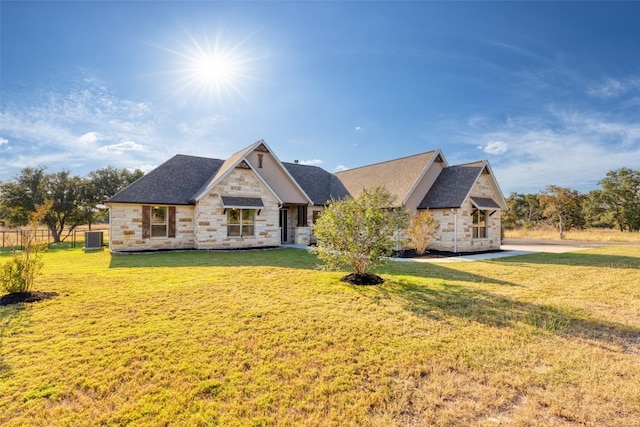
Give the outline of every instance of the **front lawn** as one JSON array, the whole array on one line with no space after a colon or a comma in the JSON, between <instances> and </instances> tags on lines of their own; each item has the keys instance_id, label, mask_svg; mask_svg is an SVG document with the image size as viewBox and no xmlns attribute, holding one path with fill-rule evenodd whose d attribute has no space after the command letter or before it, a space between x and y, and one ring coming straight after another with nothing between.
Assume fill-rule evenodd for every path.
<instances>
[{"instance_id":1,"label":"front lawn","mask_svg":"<svg viewBox=\"0 0 640 427\"><path fill-rule=\"evenodd\" d=\"M384 285L358 287L339 281L344 274L317 270L315 257L299 249L226 252L185 252L114 256L107 252L83 253L81 249L54 249L46 254L43 274L37 278L35 290L59 293L56 297L41 302L0 307L0 425L14 426L89 425L220 425L224 426L269 425L377 426L446 425L596 425L635 426L640 424L640 245L596 249L564 254L538 254L480 262L436 264L391 262L380 272Z\"/></svg>"}]
</instances>

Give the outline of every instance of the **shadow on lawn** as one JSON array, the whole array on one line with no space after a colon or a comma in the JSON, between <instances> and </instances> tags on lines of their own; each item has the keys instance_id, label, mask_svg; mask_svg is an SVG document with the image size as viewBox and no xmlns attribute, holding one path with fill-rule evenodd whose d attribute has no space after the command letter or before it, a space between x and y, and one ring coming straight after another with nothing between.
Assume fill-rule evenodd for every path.
<instances>
[{"instance_id":1,"label":"shadow on lawn","mask_svg":"<svg viewBox=\"0 0 640 427\"><path fill-rule=\"evenodd\" d=\"M581 310L519 301L464 285L444 281L439 284L424 284L390 280L383 285L374 289L372 294L377 298L385 298L401 301L406 310L421 316L444 322L453 317L500 328L506 327L529 326L536 332L543 334L547 333L570 338L578 338L598 341L604 344L616 345L622 348L624 352L640 354L640 328L607 321L592 319L589 314ZM450 278L451 273L448 268L431 265L427 276L446 279ZM491 279L486 279L485 283L497 283Z\"/></svg>"}]
</instances>

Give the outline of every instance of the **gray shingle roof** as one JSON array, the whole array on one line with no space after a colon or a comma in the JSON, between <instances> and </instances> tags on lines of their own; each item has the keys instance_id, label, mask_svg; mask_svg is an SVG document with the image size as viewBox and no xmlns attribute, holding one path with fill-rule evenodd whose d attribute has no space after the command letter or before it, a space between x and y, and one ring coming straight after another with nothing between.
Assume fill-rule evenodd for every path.
<instances>
[{"instance_id":1,"label":"gray shingle roof","mask_svg":"<svg viewBox=\"0 0 640 427\"><path fill-rule=\"evenodd\" d=\"M258 198L252 197L238 197L222 196L223 206L226 208L241 208L245 207L250 208L263 208L264 206L262 199L259 196Z\"/></svg>"},{"instance_id":2,"label":"gray shingle roof","mask_svg":"<svg viewBox=\"0 0 640 427\"><path fill-rule=\"evenodd\" d=\"M223 160L181 155L176 155L110 198L108 202L137 203L183 205L192 204L192 200L198 191L221 167Z\"/></svg>"},{"instance_id":3,"label":"gray shingle roof","mask_svg":"<svg viewBox=\"0 0 640 427\"><path fill-rule=\"evenodd\" d=\"M303 165L295 163L289 163L283 162L283 165L289 173L298 183L303 190L312 200L314 205L323 206L330 198L341 199L349 195L347 190L337 177L321 168L315 166Z\"/></svg>"},{"instance_id":4,"label":"gray shingle roof","mask_svg":"<svg viewBox=\"0 0 640 427\"><path fill-rule=\"evenodd\" d=\"M454 166L443 169L442 171L419 205L417 209L426 209L430 208L434 209L455 208L459 208L470 191L475 182L482 171L484 167L466 166Z\"/></svg>"},{"instance_id":5,"label":"gray shingle roof","mask_svg":"<svg viewBox=\"0 0 640 427\"><path fill-rule=\"evenodd\" d=\"M501 208L498 203L491 198L479 197L471 197L470 199L474 206L479 209L484 210L492 210L492 209L496 210Z\"/></svg>"},{"instance_id":6,"label":"gray shingle roof","mask_svg":"<svg viewBox=\"0 0 640 427\"><path fill-rule=\"evenodd\" d=\"M335 174L344 185L350 194L355 197L365 188L370 188L374 186L383 187L393 196L395 197L398 204L402 204L413 189L416 184L423 175L431 163L442 153L438 150L428 152L361 167L339 172Z\"/></svg>"}]
</instances>

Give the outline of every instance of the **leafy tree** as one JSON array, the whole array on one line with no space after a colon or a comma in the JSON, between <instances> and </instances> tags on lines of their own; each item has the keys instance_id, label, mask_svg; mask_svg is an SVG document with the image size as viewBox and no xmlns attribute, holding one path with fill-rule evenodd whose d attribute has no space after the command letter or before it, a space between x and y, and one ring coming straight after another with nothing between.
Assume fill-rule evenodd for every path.
<instances>
[{"instance_id":1,"label":"leafy tree","mask_svg":"<svg viewBox=\"0 0 640 427\"><path fill-rule=\"evenodd\" d=\"M45 173L45 167L33 168L27 167L22 170L18 177L11 181L0 184L0 204L2 208L3 219L6 224L14 226L26 226L29 222L30 215L37 211L36 207L44 205L45 200L52 200L52 206L41 221L50 231L54 242L58 243L68 236L74 228L83 223L84 218L77 205L77 195L82 180L78 177L70 176L70 172L66 171L50 174ZM66 236L61 237L66 230Z\"/></svg>"},{"instance_id":2,"label":"leafy tree","mask_svg":"<svg viewBox=\"0 0 640 427\"><path fill-rule=\"evenodd\" d=\"M618 226L621 231L640 231L640 171L635 171L628 168L622 168L607 173L605 178L598 183L602 186L601 192L597 194L597 200L602 210L610 212L613 222Z\"/></svg>"},{"instance_id":3,"label":"leafy tree","mask_svg":"<svg viewBox=\"0 0 640 427\"><path fill-rule=\"evenodd\" d=\"M538 222L540 221L542 214L538 196L534 194L529 194L511 193L506 200L509 210L502 213L502 224L507 229L512 229L522 227L530 228Z\"/></svg>"},{"instance_id":4,"label":"leafy tree","mask_svg":"<svg viewBox=\"0 0 640 427\"><path fill-rule=\"evenodd\" d=\"M563 239L565 229L569 229L573 226L580 228L584 226L584 219L582 215L582 202L583 198L578 191L552 185L548 185L545 190L540 193L539 198L540 204L543 210L543 214L558 226L560 239Z\"/></svg>"},{"instance_id":5,"label":"leafy tree","mask_svg":"<svg viewBox=\"0 0 640 427\"><path fill-rule=\"evenodd\" d=\"M420 212L411 218L409 225L407 229L407 233L411 247L415 250L418 255L424 254L430 242L438 229L439 223L428 210Z\"/></svg>"},{"instance_id":6,"label":"leafy tree","mask_svg":"<svg viewBox=\"0 0 640 427\"><path fill-rule=\"evenodd\" d=\"M116 169L108 165L107 167L90 172L88 178L84 179L80 187L78 203L86 222L91 230L92 224L100 220L104 219L108 210L104 204L106 200L132 183L144 175L142 171L138 169L132 172L126 169Z\"/></svg>"},{"instance_id":7,"label":"leafy tree","mask_svg":"<svg viewBox=\"0 0 640 427\"><path fill-rule=\"evenodd\" d=\"M372 271L384 263L384 257L390 255L396 245L394 238L396 231L405 229L408 222L408 212L403 208L394 208L394 199L384 188L374 187L369 190L365 190L355 198L349 198L331 201L313 227L314 234L318 237L318 245L316 250L318 257L326 263L328 267L333 269L352 268L360 278L365 277Z\"/></svg>"},{"instance_id":8,"label":"leafy tree","mask_svg":"<svg viewBox=\"0 0 640 427\"><path fill-rule=\"evenodd\" d=\"M35 211L29 214L29 227L21 232L21 242L17 242L15 246L22 243L23 251L17 251L14 247L11 259L5 262L0 273L0 282L4 290L9 293L29 292L34 284L36 276L42 267L42 253L47 247L47 242L39 241L37 231L40 224L44 219L52 208L53 204L52 200L45 200L44 204L36 206Z\"/></svg>"}]
</instances>

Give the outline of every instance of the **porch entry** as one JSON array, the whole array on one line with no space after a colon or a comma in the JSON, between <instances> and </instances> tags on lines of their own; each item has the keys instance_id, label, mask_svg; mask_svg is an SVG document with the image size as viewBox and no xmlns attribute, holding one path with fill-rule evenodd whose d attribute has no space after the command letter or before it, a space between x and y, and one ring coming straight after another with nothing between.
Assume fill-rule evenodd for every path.
<instances>
[{"instance_id":1,"label":"porch entry","mask_svg":"<svg viewBox=\"0 0 640 427\"><path fill-rule=\"evenodd\" d=\"M281 243L284 243L288 241L288 209L284 208L286 209L280 209L279 221L279 225L281 234Z\"/></svg>"}]
</instances>

